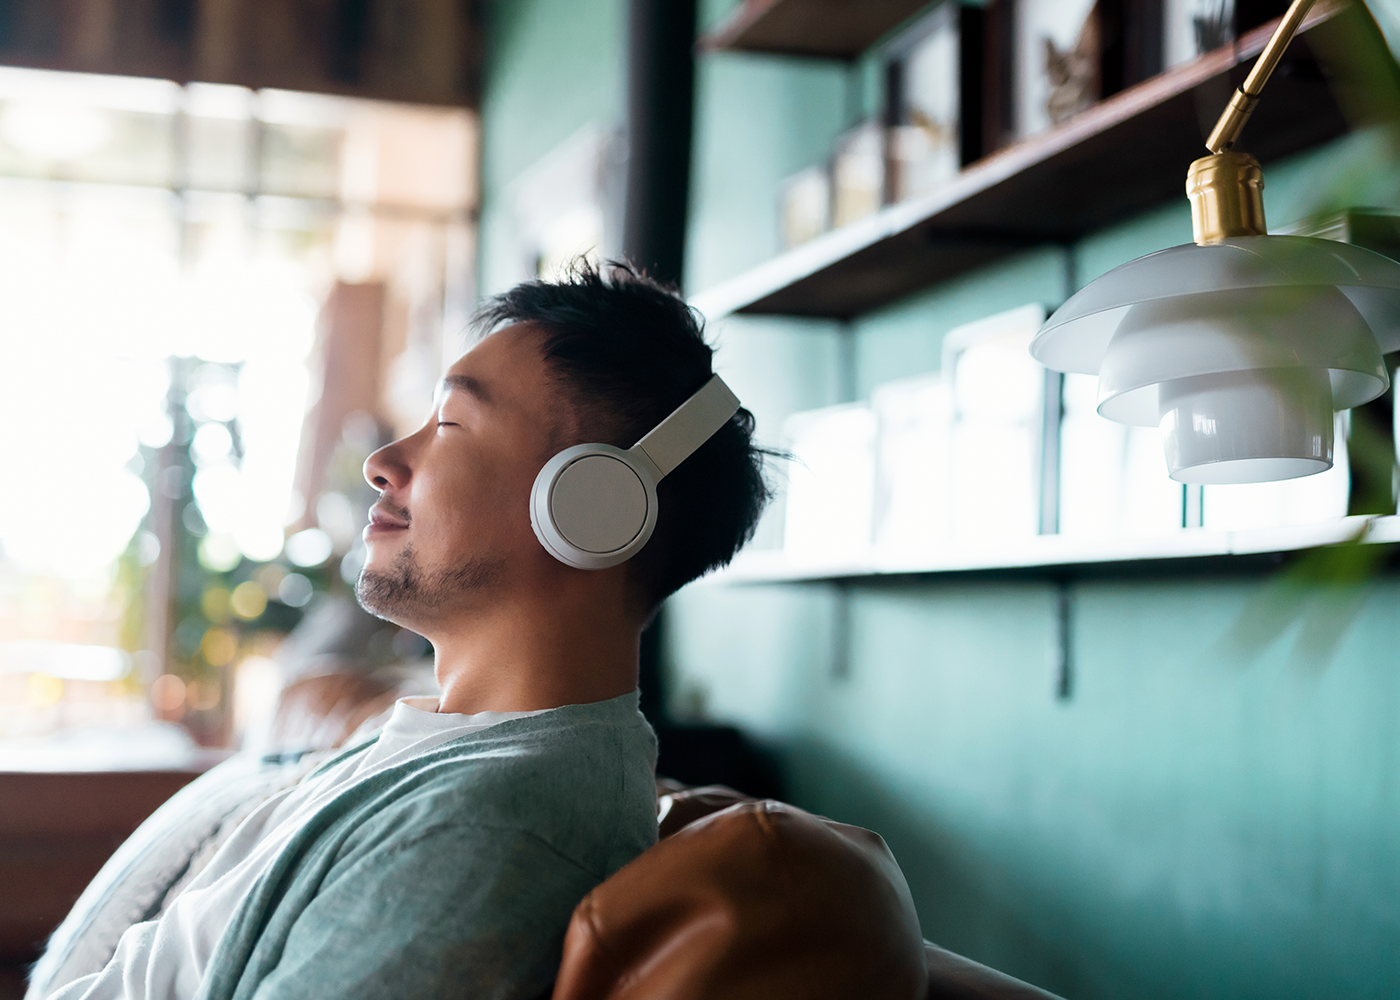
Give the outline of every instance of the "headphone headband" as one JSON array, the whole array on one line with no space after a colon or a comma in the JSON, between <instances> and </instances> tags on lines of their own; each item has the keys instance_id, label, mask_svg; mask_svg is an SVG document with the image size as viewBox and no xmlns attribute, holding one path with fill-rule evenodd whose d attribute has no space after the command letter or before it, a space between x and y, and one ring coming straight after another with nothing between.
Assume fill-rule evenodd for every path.
<instances>
[{"instance_id":1,"label":"headphone headband","mask_svg":"<svg viewBox=\"0 0 1400 1000\"><path fill-rule=\"evenodd\" d=\"M644 458L656 471L656 482L672 471L724 426L740 407L740 402L717 373L703 386L635 444L628 454L634 458Z\"/></svg>"}]
</instances>

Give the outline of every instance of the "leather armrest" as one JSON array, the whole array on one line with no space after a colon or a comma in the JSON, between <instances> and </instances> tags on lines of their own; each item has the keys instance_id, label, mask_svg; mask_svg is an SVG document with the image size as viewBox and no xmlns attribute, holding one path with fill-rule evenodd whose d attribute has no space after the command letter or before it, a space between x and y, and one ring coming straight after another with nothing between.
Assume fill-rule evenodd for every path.
<instances>
[{"instance_id":1,"label":"leather armrest","mask_svg":"<svg viewBox=\"0 0 1400 1000\"><path fill-rule=\"evenodd\" d=\"M924 945L929 982L927 1000L1060 1000L1054 995L926 941Z\"/></svg>"},{"instance_id":2,"label":"leather armrest","mask_svg":"<svg viewBox=\"0 0 1400 1000\"><path fill-rule=\"evenodd\" d=\"M868 831L829 822L777 801L741 801L690 824L666 838L593 890L578 906L569 927L553 1000L830 1000L923 1000L927 991L923 942L905 881L880 837ZM709 806L734 792L707 792Z\"/></svg>"},{"instance_id":3,"label":"leather armrest","mask_svg":"<svg viewBox=\"0 0 1400 1000\"><path fill-rule=\"evenodd\" d=\"M687 787L664 778L658 780L658 839L664 839L707 816L739 803L753 801L750 797L722 785Z\"/></svg>"},{"instance_id":4,"label":"leather armrest","mask_svg":"<svg viewBox=\"0 0 1400 1000\"><path fill-rule=\"evenodd\" d=\"M552 1000L850 1000L1053 1000L1051 995L923 940L904 878L882 839L870 831L835 823L778 802L753 800L721 785L690 789L662 779L658 784L659 843L595 889L574 911Z\"/></svg>"}]
</instances>

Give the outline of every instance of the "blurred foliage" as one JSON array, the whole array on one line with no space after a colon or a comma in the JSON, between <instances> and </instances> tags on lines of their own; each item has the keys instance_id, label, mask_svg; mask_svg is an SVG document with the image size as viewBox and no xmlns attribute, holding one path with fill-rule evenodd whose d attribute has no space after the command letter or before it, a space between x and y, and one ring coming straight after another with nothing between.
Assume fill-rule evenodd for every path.
<instances>
[{"instance_id":1,"label":"blurred foliage","mask_svg":"<svg viewBox=\"0 0 1400 1000\"><path fill-rule=\"evenodd\" d=\"M1261 586L1242 612L1228 639L1234 652L1251 660L1287 632L1298 629L1292 657L1299 665L1319 669L1326 667L1366 601L1376 577L1390 565L1400 546L1368 542L1376 516L1395 514L1400 471L1395 438L1392 393L1351 412L1348 446L1352 481L1349 513L1368 517L1347 542L1305 550ZM1394 377L1395 356L1389 357L1389 367Z\"/></svg>"},{"instance_id":2,"label":"blurred foliage","mask_svg":"<svg viewBox=\"0 0 1400 1000\"><path fill-rule=\"evenodd\" d=\"M1400 466L1397 461L1393 404L1394 392L1389 393L1377 400L1351 411L1348 441L1351 481L1348 514L1355 515L1394 514L1397 508L1397 488L1400 484ZM1392 363L1391 368L1392 387L1394 385L1395 369Z\"/></svg>"},{"instance_id":3,"label":"blurred foliage","mask_svg":"<svg viewBox=\"0 0 1400 1000\"><path fill-rule=\"evenodd\" d=\"M1302 214L1326 216L1357 206L1400 212L1400 63L1376 24L1377 20L1393 33L1400 27L1400 6L1389 0L1369 0L1356 6L1362 16L1337 18L1327 31L1311 31L1308 40L1352 128L1350 156L1329 159L1327 168L1309 172ZM1292 657L1299 666L1321 670L1327 666L1368 598L1378 575L1392 564L1398 545L1369 543L1374 521L1366 520L1346 543L1304 550L1260 586L1242 612L1226 640L1234 653L1252 660L1287 633L1297 632ZM1372 516L1396 514L1400 480L1400 463L1397 459L1392 391L1381 399L1352 410L1348 440L1351 486L1348 514ZM1386 358L1394 382L1396 355ZM1396 257L1395 247L1372 248Z\"/></svg>"},{"instance_id":4,"label":"blurred foliage","mask_svg":"<svg viewBox=\"0 0 1400 1000\"><path fill-rule=\"evenodd\" d=\"M1369 519L1353 537L1341 544L1308 549L1265 582L1246 605L1226 640L1232 652L1250 661L1290 630L1298 630L1292 656L1296 665L1314 669L1325 669L1369 596L1374 580L1390 561L1400 546L1366 542L1373 523Z\"/></svg>"},{"instance_id":5,"label":"blurred foliage","mask_svg":"<svg viewBox=\"0 0 1400 1000\"><path fill-rule=\"evenodd\" d=\"M143 448L144 477L154 499L163 490L173 503L169 525L147 524L154 536L167 536L171 551L170 633L167 640L165 671L183 681L184 702L174 707L158 707L164 717L182 722L201 743L224 744L230 737L233 670L245 656L270 656L281 638L302 619L302 609L279 599L284 581L293 571L308 579L314 590L323 590L337 582L334 563L315 568L291 567L279 561L257 562L237 553L223 564L200 553L201 543L208 538L208 529L192 489L196 465L192 450L197 424L186 407L188 391L195 372L208 364L196 358L172 358L172 381L167 410L173 427L170 444L161 449ZM120 562L121 579L129 584L131 594L123 636L129 650L147 647L151 567L141 565L143 532L137 535ZM240 461L236 421L226 421L235 447L229 461ZM162 507L153 502L151 519Z\"/></svg>"}]
</instances>

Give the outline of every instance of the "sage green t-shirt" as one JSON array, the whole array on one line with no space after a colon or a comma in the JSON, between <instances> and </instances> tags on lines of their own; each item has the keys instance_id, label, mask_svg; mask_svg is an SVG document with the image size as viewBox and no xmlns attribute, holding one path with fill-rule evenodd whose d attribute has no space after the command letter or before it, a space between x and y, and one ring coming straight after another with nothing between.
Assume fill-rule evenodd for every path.
<instances>
[{"instance_id":1,"label":"sage green t-shirt","mask_svg":"<svg viewBox=\"0 0 1400 1000\"><path fill-rule=\"evenodd\" d=\"M336 778L337 789L295 826L246 892L240 892L223 929L198 958L197 925L133 927L104 972L59 991L62 997L142 998L193 994L201 1000L328 1000L332 998L492 998L530 1000L549 994L560 960L563 937L573 908L589 890L656 841L655 739L632 693L608 701L564 707L500 722L414 753L388 753L373 740L347 751L303 781ZM169 964L196 961L197 975L171 975Z\"/></svg>"}]
</instances>

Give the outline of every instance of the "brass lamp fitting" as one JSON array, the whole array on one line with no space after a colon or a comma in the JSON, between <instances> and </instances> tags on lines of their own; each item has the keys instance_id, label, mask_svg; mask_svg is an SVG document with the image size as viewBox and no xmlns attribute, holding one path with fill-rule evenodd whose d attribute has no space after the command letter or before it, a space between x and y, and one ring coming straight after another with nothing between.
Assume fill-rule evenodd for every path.
<instances>
[{"instance_id":1,"label":"brass lamp fitting","mask_svg":"<svg viewBox=\"0 0 1400 1000\"><path fill-rule=\"evenodd\" d=\"M1201 245L1217 243L1229 237L1267 235L1262 197L1264 184L1260 165L1254 157L1244 153L1222 152L1201 158L1191 163L1186 183L1187 194L1191 204L1194 242Z\"/></svg>"},{"instance_id":2,"label":"brass lamp fitting","mask_svg":"<svg viewBox=\"0 0 1400 1000\"><path fill-rule=\"evenodd\" d=\"M1316 0L1293 0L1243 84L1237 89L1205 143L1212 154L1197 160L1189 167L1186 187L1192 210L1194 242L1201 245L1217 243L1229 237L1267 235L1262 199L1263 179L1259 163L1250 155L1230 151L1256 106L1264 86Z\"/></svg>"},{"instance_id":3,"label":"brass lamp fitting","mask_svg":"<svg viewBox=\"0 0 1400 1000\"><path fill-rule=\"evenodd\" d=\"M1233 146L1252 113L1265 85L1316 0L1293 0L1243 83L1236 91L1205 143L1212 153L1226 152Z\"/></svg>"},{"instance_id":4,"label":"brass lamp fitting","mask_svg":"<svg viewBox=\"0 0 1400 1000\"><path fill-rule=\"evenodd\" d=\"M1224 152L1231 147L1251 115L1259 99L1260 94L1248 94L1237 88L1206 142L1206 147L1213 152Z\"/></svg>"}]
</instances>

